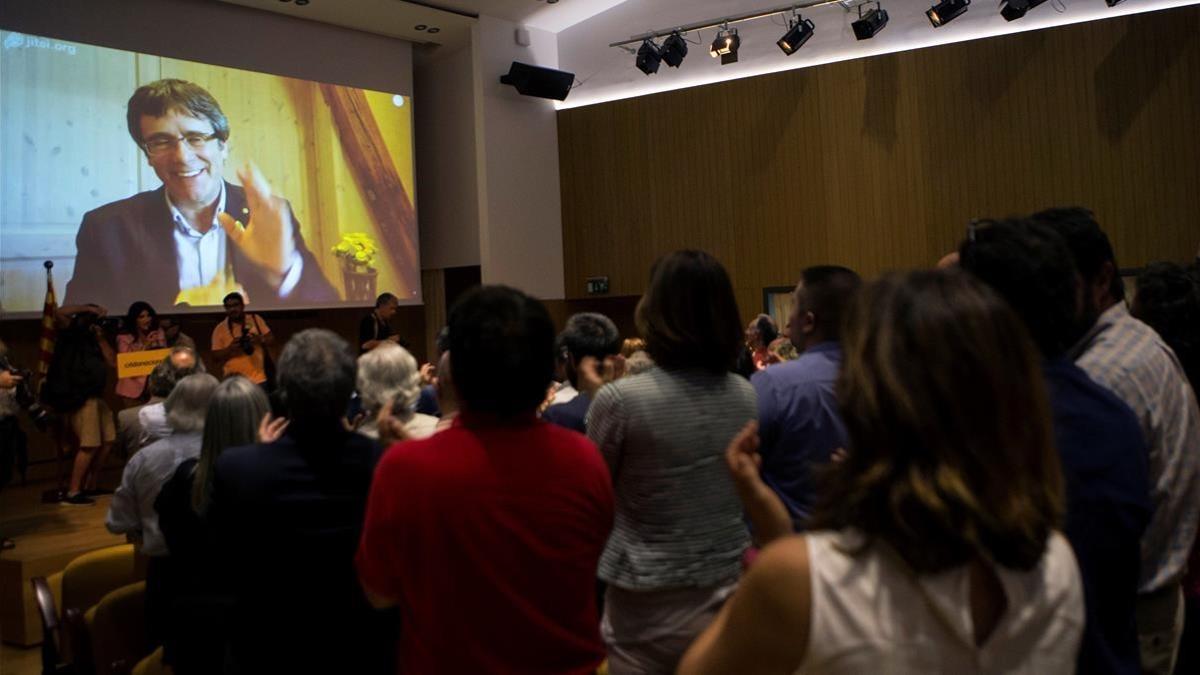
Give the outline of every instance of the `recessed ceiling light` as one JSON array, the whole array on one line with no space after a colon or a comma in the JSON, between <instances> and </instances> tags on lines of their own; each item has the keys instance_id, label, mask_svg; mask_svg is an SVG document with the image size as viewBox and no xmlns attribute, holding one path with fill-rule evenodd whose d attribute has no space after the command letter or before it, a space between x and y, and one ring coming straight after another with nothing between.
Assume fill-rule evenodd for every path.
<instances>
[{"instance_id":1,"label":"recessed ceiling light","mask_svg":"<svg viewBox=\"0 0 1200 675\"><path fill-rule=\"evenodd\" d=\"M418 31L424 31L429 27L425 24L418 24L414 26L414 29Z\"/></svg>"}]
</instances>

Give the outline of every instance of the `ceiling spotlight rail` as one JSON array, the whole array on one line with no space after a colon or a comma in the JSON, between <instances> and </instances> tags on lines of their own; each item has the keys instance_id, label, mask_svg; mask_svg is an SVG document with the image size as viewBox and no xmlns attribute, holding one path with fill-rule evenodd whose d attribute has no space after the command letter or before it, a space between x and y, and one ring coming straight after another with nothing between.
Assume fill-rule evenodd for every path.
<instances>
[{"instance_id":1,"label":"ceiling spotlight rail","mask_svg":"<svg viewBox=\"0 0 1200 675\"><path fill-rule=\"evenodd\" d=\"M676 26L655 30L631 37L626 40L610 43L608 47L620 47L669 36L676 32L680 34L714 28L726 29L731 25L781 15L790 15L797 11L826 5L843 4L844 0L812 0L808 2L792 3L775 8L719 18L681 26Z\"/></svg>"},{"instance_id":2,"label":"ceiling spotlight rail","mask_svg":"<svg viewBox=\"0 0 1200 675\"><path fill-rule=\"evenodd\" d=\"M708 50L711 56L720 59L722 65L737 63L741 41L736 24L768 18L777 25L776 17L783 17L786 31L775 43L785 55L793 55L813 37L816 27L813 21L802 16L800 11L830 5L839 5L848 13L857 11L857 19L850 22L856 40L870 40L887 26L890 17L882 4L885 0L808 0L762 10L654 30L608 44L636 55L636 67L648 76L657 73L662 62L677 69L688 53L688 43L697 44L684 37L689 33L717 29L716 36ZM965 13L972 0L933 0L932 6L924 12L933 28L940 28ZM999 12L1006 21L1018 20L1048 0L999 0ZM1058 12L1065 11L1064 0L1049 0L1049 4ZM1104 0L1111 8L1125 0Z\"/></svg>"}]
</instances>

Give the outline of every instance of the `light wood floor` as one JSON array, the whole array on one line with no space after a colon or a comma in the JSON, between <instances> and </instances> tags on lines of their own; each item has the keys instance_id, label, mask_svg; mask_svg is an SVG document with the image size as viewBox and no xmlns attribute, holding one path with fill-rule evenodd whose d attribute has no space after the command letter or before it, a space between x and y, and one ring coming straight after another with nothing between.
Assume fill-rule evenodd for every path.
<instances>
[{"instance_id":1,"label":"light wood floor","mask_svg":"<svg viewBox=\"0 0 1200 675\"><path fill-rule=\"evenodd\" d=\"M41 503L42 493L54 487L54 481L20 486L10 486L0 491L0 535L16 542L15 549L0 551L0 642L0 672L4 675L35 675L40 672L40 650L38 646L22 647L12 643L28 644L40 640L40 627L33 616L34 631L30 630L29 606L32 601L28 579L32 576L46 576L61 569L73 558L87 551L124 542L123 538L108 533L103 524L111 497L99 497L93 506L74 506ZM112 486L119 478L119 467L105 472L103 485Z\"/></svg>"}]
</instances>

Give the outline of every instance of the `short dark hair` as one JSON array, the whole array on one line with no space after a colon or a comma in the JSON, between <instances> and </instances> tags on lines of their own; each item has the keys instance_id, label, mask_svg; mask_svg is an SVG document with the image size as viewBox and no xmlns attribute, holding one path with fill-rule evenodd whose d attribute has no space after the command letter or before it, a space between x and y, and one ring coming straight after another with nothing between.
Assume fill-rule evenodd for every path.
<instances>
[{"instance_id":1,"label":"short dark hair","mask_svg":"<svg viewBox=\"0 0 1200 675\"><path fill-rule=\"evenodd\" d=\"M245 305L245 301L244 298L240 292L235 291L229 293L223 298L222 303L223 305L227 304L232 300L236 300L240 304Z\"/></svg>"},{"instance_id":2,"label":"short dark hair","mask_svg":"<svg viewBox=\"0 0 1200 675\"><path fill-rule=\"evenodd\" d=\"M460 400L466 410L511 416L534 411L544 400L555 370L553 348L555 338L553 324L545 307L538 301L516 289L504 286L483 286L467 292L456 304L448 317L451 375Z\"/></svg>"},{"instance_id":3,"label":"short dark hair","mask_svg":"<svg viewBox=\"0 0 1200 675\"><path fill-rule=\"evenodd\" d=\"M585 357L590 356L602 360L606 357L619 354L621 346L620 335L614 323L608 317L598 313L582 312L573 315L569 318L565 327L556 340L555 347L560 358L569 356L578 363ZM577 370L568 366L567 371L568 378L573 386L577 386Z\"/></svg>"},{"instance_id":4,"label":"short dark hair","mask_svg":"<svg viewBox=\"0 0 1200 675\"><path fill-rule=\"evenodd\" d=\"M1024 322L1044 357L1053 358L1060 356L1070 348L1078 336L1076 329L1080 310L1077 289L1078 274L1066 242L1052 229L1039 223L1020 220L982 221L975 226L972 236L960 245L960 266L988 285L1009 303Z\"/></svg>"},{"instance_id":5,"label":"short dark hair","mask_svg":"<svg viewBox=\"0 0 1200 675\"><path fill-rule=\"evenodd\" d=\"M324 329L306 329L292 337L285 346L278 362L278 382L285 406L294 424L299 421L327 424L339 420L344 414L355 386L356 362L346 341L331 331Z\"/></svg>"},{"instance_id":6,"label":"short dark hair","mask_svg":"<svg viewBox=\"0 0 1200 675\"><path fill-rule=\"evenodd\" d=\"M1172 262L1157 262L1146 267L1137 277L1137 288L1132 311L1133 315L1153 328L1176 354L1193 388L1200 387L1200 280L1186 268Z\"/></svg>"},{"instance_id":7,"label":"short dark hair","mask_svg":"<svg viewBox=\"0 0 1200 675\"><path fill-rule=\"evenodd\" d=\"M765 348L778 337L779 333L776 325L773 319L767 314L759 314L754 321L755 327L759 335L759 340Z\"/></svg>"},{"instance_id":8,"label":"short dark hair","mask_svg":"<svg viewBox=\"0 0 1200 675\"><path fill-rule=\"evenodd\" d=\"M1033 214L1030 219L1051 228L1063 237L1071 253L1078 271L1085 282L1091 284L1100 273L1105 262L1111 263L1114 269L1110 292L1115 299L1122 301L1125 297L1124 285L1120 276L1113 248L1109 239L1095 219L1092 211L1081 207L1056 207Z\"/></svg>"},{"instance_id":9,"label":"short dark hair","mask_svg":"<svg viewBox=\"0 0 1200 675\"><path fill-rule=\"evenodd\" d=\"M841 335L843 319L852 300L862 286L861 277L854 271L846 267L834 265L822 265L805 268L800 274L809 311L813 312L815 328L826 340L839 340Z\"/></svg>"},{"instance_id":10,"label":"short dark hair","mask_svg":"<svg viewBox=\"0 0 1200 675\"><path fill-rule=\"evenodd\" d=\"M388 291L378 296L375 302L375 308L379 308L388 303L393 301L398 302L398 297Z\"/></svg>"},{"instance_id":11,"label":"short dark hair","mask_svg":"<svg viewBox=\"0 0 1200 675\"><path fill-rule=\"evenodd\" d=\"M732 285L725 268L710 254L697 250L679 250L661 257L652 265L649 286L637 307L635 315L638 331L646 341L646 349L657 365L668 369L699 368L715 373L727 372L732 368L743 345L742 323Z\"/></svg>"},{"instance_id":12,"label":"short dark hair","mask_svg":"<svg viewBox=\"0 0 1200 675\"><path fill-rule=\"evenodd\" d=\"M578 361L587 355L601 359L619 353L621 345L620 335L614 323L605 315L592 312L581 312L571 316L559 337L560 346Z\"/></svg>"},{"instance_id":13,"label":"short dark hair","mask_svg":"<svg viewBox=\"0 0 1200 675\"><path fill-rule=\"evenodd\" d=\"M137 317L144 311L149 312L152 320L157 319L157 314L154 308L148 302L142 301L136 301L129 306L124 322L124 330L136 336L138 332L137 325ZM151 329L152 331L155 327L152 322Z\"/></svg>"},{"instance_id":14,"label":"short dark hair","mask_svg":"<svg viewBox=\"0 0 1200 675\"><path fill-rule=\"evenodd\" d=\"M194 117L208 120L213 127L215 136L222 142L228 141L230 129L228 120L215 99L204 89L198 85L184 80L167 78L155 81L139 87L129 99L127 107L127 124L129 133L139 147L143 146L144 140L141 136L141 116L162 117L174 110L180 110Z\"/></svg>"}]
</instances>

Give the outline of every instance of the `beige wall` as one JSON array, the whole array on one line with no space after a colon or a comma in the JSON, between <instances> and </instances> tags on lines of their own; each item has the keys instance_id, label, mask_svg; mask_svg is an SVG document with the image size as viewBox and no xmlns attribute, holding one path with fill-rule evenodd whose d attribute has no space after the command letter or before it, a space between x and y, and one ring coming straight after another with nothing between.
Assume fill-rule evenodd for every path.
<instances>
[{"instance_id":1,"label":"beige wall","mask_svg":"<svg viewBox=\"0 0 1200 675\"><path fill-rule=\"evenodd\" d=\"M553 101L518 95L511 86L499 84L499 77L508 72L512 60L549 67L557 66L557 40L554 34L530 28L531 46L525 47L515 44L513 23L482 15L475 29L477 93L480 98L476 126L480 221L480 250L483 282L509 284L541 299L563 298L562 229L556 121Z\"/></svg>"},{"instance_id":2,"label":"beige wall","mask_svg":"<svg viewBox=\"0 0 1200 675\"><path fill-rule=\"evenodd\" d=\"M415 121L418 136L417 159L421 177L418 188L421 240L422 267L436 269L480 265L478 175L476 164L476 118L478 98L475 88L474 63L474 46L468 44L451 51L444 47L414 53Z\"/></svg>"}]
</instances>

